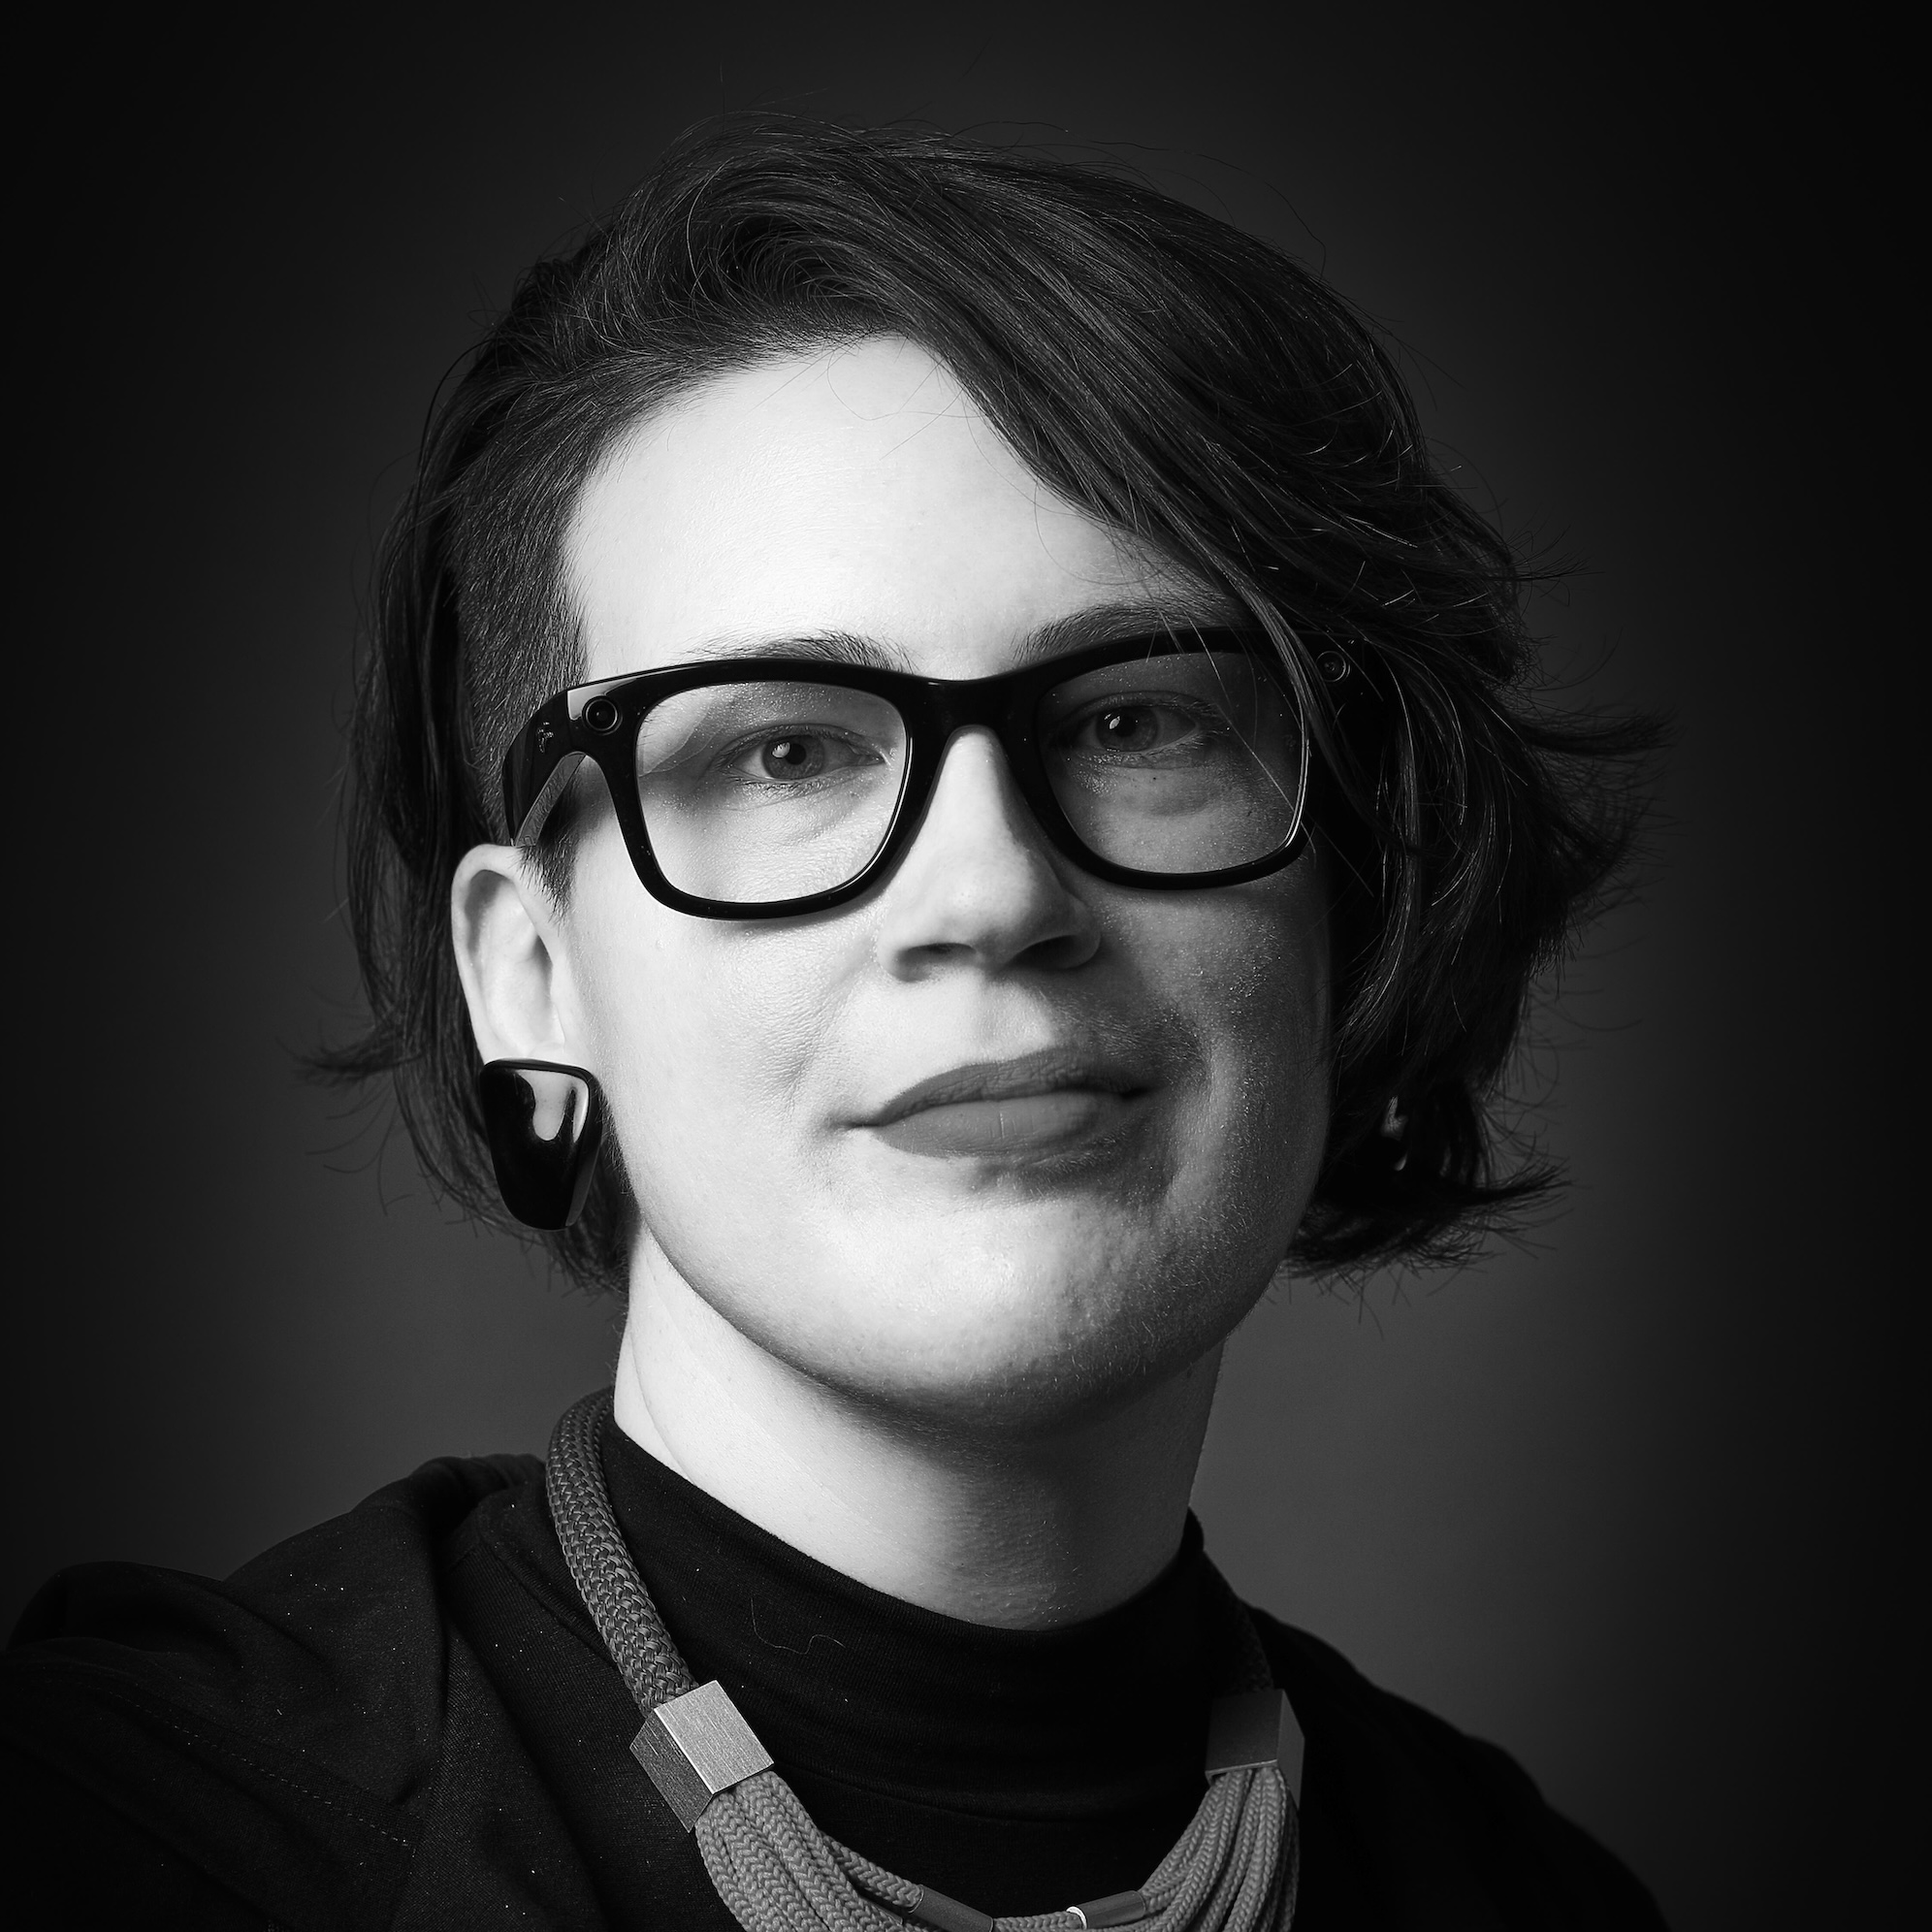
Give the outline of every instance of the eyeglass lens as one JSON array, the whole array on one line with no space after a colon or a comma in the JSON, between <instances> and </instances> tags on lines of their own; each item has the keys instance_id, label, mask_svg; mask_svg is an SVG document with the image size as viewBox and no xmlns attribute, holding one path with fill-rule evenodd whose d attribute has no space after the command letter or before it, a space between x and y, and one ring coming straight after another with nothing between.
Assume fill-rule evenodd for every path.
<instances>
[{"instance_id":1,"label":"eyeglass lens","mask_svg":"<svg viewBox=\"0 0 1932 1932\"><path fill-rule=\"evenodd\" d=\"M1300 725L1278 687L1242 652L1198 652L1107 665L1052 688L1041 702L1037 737L1055 798L1081 842L1102 858L1131 869L1176 876L1216 871L1263 858L1285 845L1296 828L1302 796Z\"/></svg>"},{"instance_id":2,"label":"eyeglass lens","mask_svg":"<svg viewBox=\"0 0 1932 1932\"><path fill-rule=\"evenodd\" d=\"M672 886L699 897L747 904L801 898L845 885L865 871L888 837L907 779L909 731L895 705L876 694L831 684L773 680L699 687L668 696L643 719L637 741L637 782L646 828L657 862ZM1299 724L1277 686L1242 652L1191 652L1103 666L1052 687L1039 702L1035 739L1049 787L1079 840L1097 856L1128 868L1175 876L1217 871L1267 857L1293 837L1301 808L1303 750Z\"/></svg>"}]
</instances>

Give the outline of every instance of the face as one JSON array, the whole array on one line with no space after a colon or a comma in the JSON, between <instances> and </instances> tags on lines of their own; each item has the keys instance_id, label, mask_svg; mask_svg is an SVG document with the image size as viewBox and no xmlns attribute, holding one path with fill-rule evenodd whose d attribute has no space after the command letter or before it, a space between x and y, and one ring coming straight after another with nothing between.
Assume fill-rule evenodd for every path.
<instances>
[{"instance_id":1,"label":"face","mask_svg":"<svg viewBox=\"0 0 1932 1932\"><path fill-rule=\"evenodd\" d=\"M953 739L923 824L890 874L862 899L818 916L749 923L692 918L658 904L639 885L597 780L565 905L526 888L546 955L550 1050L598 1074L641 1213L632 1295L678 1277L744 1336L825 1386L902 1414L1042 1425L1133 1396L1199 1360L1245 1314L1287 1246L1313 1183L1327 1113L1328 941L1317 859L1238 887L1160 892L1101 883L1054 851L1032 821L993 738L972 729ZM831 632L867 641L883 662L925 676L966 680L1015 668L1043 629L1085 643L1234 615L1201 587L1057 499L1032 476L931 357L903 341L880 340L774 363L712 382L633 431L584 491L566 551L591 680L724 654L774 653Z\"/></svg>"}]
</instances>

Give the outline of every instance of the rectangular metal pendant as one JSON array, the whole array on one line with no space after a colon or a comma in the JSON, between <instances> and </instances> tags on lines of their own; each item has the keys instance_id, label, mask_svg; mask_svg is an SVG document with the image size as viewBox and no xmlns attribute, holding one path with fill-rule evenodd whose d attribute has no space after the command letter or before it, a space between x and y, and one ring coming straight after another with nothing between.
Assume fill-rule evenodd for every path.
<instances>
[{"instance_id":1,"label":"rectangular metal pendant","mask_svg":"<svg viewBox=\"0 0 1932 1932\"><path fill-rule=\"evenodd\" d=\"M1301 1797L1304 1738L1285 1692L1272 1689L1216 1699L1211 1708L1208 1740L1205 1769L1208 1776L1230 1770L1277 1766L1298 1805Z\"/></svg>"},{"instance_id":2,"label":"rectangular metal pendant","mask_svg":"<svg viewBox=\"0 0 1932 1932\"><path fill-rule=\"evenodd\" d=\"M720 1683L714 1680L652 1710L630 1746L631 1752L686 1829L692 1829L716 1794L772 1766L773 1760Z\"/></svg>"},{"instance_id":3,"label":"rectangular metal pendant","mask_svg":"<svg viewBox=\"0 0 1932 1932\"><path fill-rule=\"evenodd\" d=\"M1066 1908L1067 1914L1088 1932L1103 1932L1103 1928L1123 1927L1139 1923L1153 1915L1143 1892L1135 1889Z\"/></svg>"},{"instance_id":4,"label":"rectangular metal pendant","mask_svg":"<svg viewBox=\"0 0 1932 1932\"><path fill-rule=\"evenodd\" d=\"M918 1901L907 1912L907 1923L937 1932L994 1932L994 1921L992 1917L944 1894L923 1887Z\"/></svg>"}]
</instances>

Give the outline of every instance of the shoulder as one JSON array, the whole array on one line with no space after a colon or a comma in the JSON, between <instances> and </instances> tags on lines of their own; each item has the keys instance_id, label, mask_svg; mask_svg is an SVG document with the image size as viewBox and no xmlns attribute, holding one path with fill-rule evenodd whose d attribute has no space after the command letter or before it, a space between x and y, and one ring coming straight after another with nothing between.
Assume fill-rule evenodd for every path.
<instances>
[{"instance_id":1,"label":"shoulder","mask_svg":"<svg viewBox=\"0 0 1932 1932\"><path fill-rule=\"evenodd\" d=\"M1507 1754L1371 1683L1327 1643L1255 1610L1253 1617L1279 1683L1290 1698L1307 1740L1304 1788L1304 1901L1305 1923L1489 1928L1575 1927L1581 1932L1655 1932L1663 1922L1648 1891L1611 1853L1546 1804L1531 1779Z\"/></svg>"},{"instance_id":2,"label":"shoulder","mask_svg":"<svg viewBox=\"0 0 1932 1932\"><path fill-rule=\"evenodd\" d=\"M541 1477L533 1458L434 1461L343 1515L275 1546L223 1582L137 1564L91 1564L60 1573L34 1597L0 1661L0 1743L10 1787L65 1852L69 1872L111 1850L132 1868L172 1875L215 1924L215 1898L263 1900L265 1884L333 1900L339 1919L381 1918L404 1883L442 1746L450 1672L438 1572L484 1499ZM42 1843L35 1857L51 1870L57 1852Z\"/></svg>"}]
</instances>

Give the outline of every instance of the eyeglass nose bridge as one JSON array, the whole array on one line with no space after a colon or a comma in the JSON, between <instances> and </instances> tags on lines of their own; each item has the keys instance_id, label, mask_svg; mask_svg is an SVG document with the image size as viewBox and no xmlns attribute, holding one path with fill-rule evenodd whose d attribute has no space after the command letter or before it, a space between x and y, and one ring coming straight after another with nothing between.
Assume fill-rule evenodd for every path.
<instances>
[{"instance_id":1,"label":"eyeglass nose bridge","mask_svg":"<svg viewBox=\"0 0 1932 1932\"><path fill-rule=\"evenodd\" d=\"M1034 836L1057 852L1063 845L1047 814L1058 812L1033 752L1034 736L1030 722L989 679L978 687L954 685L942 691L923 724L909 719L908 771L894 819L868 872L874 877L904 862L924 832L949 763L964 733L983 731L997 759L995 783L1011 786Z\"/></svg>"},{"instance_id":2,"label":"eyeglass nose bridge","mask_svg":"<svg viewBox=\"0 0 1932 1932\"><path fill-rule=\"evenodd\" d=\"M1088 871L1103 863L1075 834L1059 805L1038 751L1035 710L1047 681L1039 666L974 680L918 680L898 706L908 733L907 771L897 809L878 852L854 886L859 891L871 891L887 872L900 865L925 827L948 760L962 732L981 728L989 734L1034 830L1051 849Z\"/></svg>"}]
</instances>

